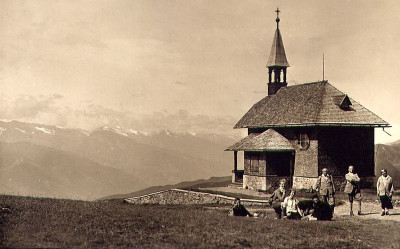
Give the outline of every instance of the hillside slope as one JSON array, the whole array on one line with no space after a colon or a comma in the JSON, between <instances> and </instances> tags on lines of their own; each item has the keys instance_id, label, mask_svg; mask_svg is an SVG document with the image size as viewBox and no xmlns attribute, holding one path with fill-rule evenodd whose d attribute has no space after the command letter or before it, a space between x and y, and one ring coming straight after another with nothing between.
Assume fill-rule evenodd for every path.
<instances>
[{"instance_id":1,"label":"hillside slope","mask_svg":"<svg viewBox=\"0 0 400 249\"><path fill-rule=\"evenodd\" d=\"M77 162L71 159L69 164L83 171L93 171L94 167L101 166L101 171L108 167L109 174L116 169L116 175L125 174L130 180L130 184L125 183L128 179L114 182L122 186L118 192L107 191L101 195L105 196L114 193L126 193L153 186L157 186L212 177L213 176L228 176L232 168L232 154L223 150L236 140L213 135L199 135L188 133L174 133L166 130L149 134L131 130L127 131L117 127L115 128L103 127L94 131L90 132L79 129L67 129L59 127L39 124L33 124L14 121L10 122L0 122L0 141L9 144L20 143L18 142L33 144L57 151L73 157L77 157L87 160L89 169L85 169L87 163ZM46 190L51 197L59 190L58 196L69 198L65 191L56 187L52 189L51 184L46 188L42 187L32 192L45 195ZM24 193L28 193L28 183L23 183L18 188L16 184L0 185L0 191L10 191ZM33 167L47 168L48 161L43 160L26 163L19 163L16 167L21 169L26 167L28 171L34 171ZM65 172L68 168L60 166L59 170L51 173L54 179L56 173L60 179L65 175L76 173L79 180L81 172L77 171ZM92 188L86 189L83 185L80 189L85 196L89 193L93 194ZM27 146L20 147L20 153L32 153ZM42 155L53 152L43 150L36 152ZM58 160L54 157L48 156L46 160ZM43 176L49 177L47 172L42 171ZM8 166L15 161L5 164ZM10 172L6 176L13 176ZM104 184L108 184L106 178ZM129 190L127 186L133 187ZM102 184L101 180L98 184Z\"/></svg>"},{"instance_id":2,"label":"hillside slope","mask_svg":"<svg viewBox=\"0 0 400 249\"><path fill-rule=\"evenodd\" d=\"M392 176L395 183L395 184L400 182L400 144L396 143L398 144L387 145L379 144L375 146L376 155L375 162L376 162L375 173L376 177L381 175L380 170L383 169L387 169L390 176Z\"/></svg>"},{"instance_id":3,"label":"hillside slope","mask_svg":"<svg viewBox=\"0 0 400 249\"><path fill-rule=\"evenodd\" d=\"M206 187L225 186L230 185L232 177L228 176L226 177L212 177L208 179L201 179L193 181L187 181L172 185L154 186L137 191L125 194L120 194L102 197L98 200L108 200L117 199L119 200L139 196L170 189L181 188L191 188Z\"/></svg>"},{"instance_id":4,"label":"hillside slope","mask_svg":"<svg viewBox=\"0 0 400 249\"><path fill-rule=\"evenodd\" d=\"M79 199L94 199L103 196L107 193L112 194L131 191L140 189L147 185L145 182L121 170L104 166L75 154L25 142L11 143L6 143L0 142L0 189L1 193L9 193L23 195L48 196L53 197Z\"/></svg>"}]
</instances>

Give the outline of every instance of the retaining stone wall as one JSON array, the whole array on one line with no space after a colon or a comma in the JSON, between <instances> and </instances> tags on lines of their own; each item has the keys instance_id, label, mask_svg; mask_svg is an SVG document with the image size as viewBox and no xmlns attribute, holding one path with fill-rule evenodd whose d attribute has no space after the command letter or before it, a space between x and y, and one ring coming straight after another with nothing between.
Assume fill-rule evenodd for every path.
<instances>
[{"instance_id":1,"label":"retaining stone wall","mask_svg":"<svg viewBox=\"0 0 400 249\"><path fill-rule=\"evenodd\" d=\"M141 196L125 199L125 202L133 204L160 204L164 205L167 204L171 205L194 204L233 204L234 198L222 195L213 194L200 192L190 191L178 189L172 189ZM241 202L245 205L267 205L268 202L263 200L257 200L241 199Z\"/></svg>"}]
</instances>

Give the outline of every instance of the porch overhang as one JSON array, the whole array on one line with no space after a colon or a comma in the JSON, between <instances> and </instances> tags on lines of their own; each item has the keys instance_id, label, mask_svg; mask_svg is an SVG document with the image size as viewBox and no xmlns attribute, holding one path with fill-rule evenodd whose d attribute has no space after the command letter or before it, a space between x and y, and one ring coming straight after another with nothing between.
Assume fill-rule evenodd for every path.
<instances>
[{"instance_id":1,"label":"porch overhang","mask_svg":"<svg viewBox=\"0 0 400 249\"><path fill-rule=\"evenodd\" d=\"M291 143L284 137L273 129L269 129L261 134L251 134L229 147L224 151L244 151L263 152L267 151L272 152L289 151L293 151L295 150Z\"/></svg>"}]
</instances>

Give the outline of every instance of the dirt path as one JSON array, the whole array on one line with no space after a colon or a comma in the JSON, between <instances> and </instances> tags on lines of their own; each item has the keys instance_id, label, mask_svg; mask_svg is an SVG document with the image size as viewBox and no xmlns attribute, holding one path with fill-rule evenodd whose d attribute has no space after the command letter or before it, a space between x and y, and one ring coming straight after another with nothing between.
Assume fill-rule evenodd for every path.
<instances>
[{"instance_id":1,"label":"dirt path","mask_svg":"<svg viewBox=\"0 0 400 249\"><path fill-rule=\"evenodd\" d=\"M355 217L350 217L349 213L350 205L348 201L345 201L345 203L335 208L335 216L338 218L351 218L368 219L391 220L400 222L400 206L394 206L394 209L390 210L390 216L381 216L381 212L380 203L377 201L371 202L373 201L362 202L362 215L357 215L355 211ZM233 193L237 193L255 196L256 197L265 197L266 195L265 193L261 193L257 191L239 188L227 187L215 187L213 188L204 188L210 190L222 192ZM354 209L352 210L357 210L358 204L354 203ZM254 211L259 210L255 209ZM273 211L271 210L265 211Z\"/></svg>"},{"instance_id":2,"label":"dirt path","mask_svg":"<svg viewBox=\"0 0 400 249\"><path fill-rule=\"evenodd\" d=\"M390 215L388 216L381 216L381 209L380 205L377 201L375 202L363 202L362 205L362 215L355 215L354 218L367 219L392 220L396 221L400 221L400 207L398 207L394 206L394 209L390 210ZM347 217L351 217L349 215L349 210L350 206L349 202L344 202L346 203L335 208L335 216ZM352 210L357 210L357 204L354 204L355 208Z\"/></svg>"}]
</instances>

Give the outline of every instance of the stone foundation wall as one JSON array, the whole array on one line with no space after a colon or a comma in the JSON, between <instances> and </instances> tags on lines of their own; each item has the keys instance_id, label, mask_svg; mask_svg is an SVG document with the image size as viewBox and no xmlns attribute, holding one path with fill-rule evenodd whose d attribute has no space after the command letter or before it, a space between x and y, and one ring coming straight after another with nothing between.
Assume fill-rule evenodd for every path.
<instances>
[{"instance_id":1,"label":"stone foundation wall","mask_svg":"<svg viewBox=\"0 0 400 249\"><path fill-rule=\"evenodd\" d=\"M309 189L313 187L317 179L317 177L306 177L294 176L293 179L293 183L292 187L296 189Z\"/></svg>"},{"instance_id":2,"label":"stone foundation wall","mask_svg":"<svg viewBox=\"0 0 400 249\"><path fill-rule=\"evenodd\" d=\"M258 176L248 175L244 175L243 178L243 188L246 188L254 190L261 190L266 191L267 189L267 185L266 176Z\"/></svg>"},{"instance_id":3,"label":"stone foundation wall","mask_svg":"<svg viewBox=\"0 0 400 249\"><path fill-rule=\"evenodd\" d=\"M183 190L179 189L170 189L172 190L163 191L141 196L125 199L125 202L133 204L150 204L173 205L177 205L204 204L227 204L232 205L235 198L222 195L214 194L192 191ZM257 200L241 199L241 202L245 205L267 205L268 202L263 200Z\"/></svg>"}]
</instances>

